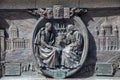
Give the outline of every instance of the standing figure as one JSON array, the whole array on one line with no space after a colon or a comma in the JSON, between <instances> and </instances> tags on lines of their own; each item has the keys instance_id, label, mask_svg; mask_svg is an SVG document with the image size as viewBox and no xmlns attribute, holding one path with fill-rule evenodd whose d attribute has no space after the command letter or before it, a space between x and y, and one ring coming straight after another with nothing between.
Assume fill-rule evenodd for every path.
<instances>
[{"instance_id":1,"label":"standing figure","mask_svg":"<svg viewBox=\"0 0 120 80\"><path fill-rule=\"evenodd\" d=\"M58 47L57 49L54 45L55 45L56 35L56 33L53 27L52 28L52 24L48 22L48 23L45 24L45 27L41 28L36 37L35 42L35 48L36 52L35 55L36 53L35 57L36 55L38 62L39 60L39 67L44 68L42 67L47 68L55 68L60 65L59 59L60 55L58 51Z\"/></svg>"}]
</instances>

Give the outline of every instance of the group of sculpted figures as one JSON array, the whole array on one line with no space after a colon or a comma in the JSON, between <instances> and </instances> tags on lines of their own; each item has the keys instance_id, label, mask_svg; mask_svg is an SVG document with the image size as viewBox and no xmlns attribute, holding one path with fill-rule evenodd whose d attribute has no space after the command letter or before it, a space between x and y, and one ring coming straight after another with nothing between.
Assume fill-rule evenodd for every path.
<instances>
[{"instance_id":1,"label":"group of sculpted figures","mask_svg":"<svg viewBox=\"0 0 120 80\"><path fill-rule=\"evenodd\" d=\"M42 27L39 31L36 36L35 43L35 54L37 57L38 62L39 60L39 67L42 68L48 68L52 69L59 68L68 69L72 69L78 67L79 65L82 53L83 45L84 45L83 42L83 38L79 31L75 29L74 25L70 24L66 27L66 33L64 34L57 34L57 32L50 22L47 22L45 25L45 27Z\"/></svg>"}]
</instances>

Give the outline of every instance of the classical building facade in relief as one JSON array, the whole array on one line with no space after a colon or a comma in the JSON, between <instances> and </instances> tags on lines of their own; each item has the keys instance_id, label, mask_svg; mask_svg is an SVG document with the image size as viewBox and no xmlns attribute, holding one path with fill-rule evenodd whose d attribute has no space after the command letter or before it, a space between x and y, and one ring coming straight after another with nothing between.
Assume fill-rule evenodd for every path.
<instances>
[{"instance_id":1,"label":"classical building facade in relief","mask_svg":"<svg viewBox=\"0 0 120 80\"><path fill-rule=\"evenodd\" d=\"M11 24L9 31L9 35L10 33L9 38L6 39L6 50L12 50L19 49L23 49L30 48L30 40L29 39L19 38L19 29L13 24Z\"/></svg>"},{"instance_id":2,"label":"classical building facade in relief","mask_svg":"<svg viewBox=\"0 0 120 80\"><path fill-rule=\"evenodd\" d=\"M119 35L118 26L113 26L106 18L105 20L101 25L98 31L95 32L98 33L98 41L99 45L98 43L99 47L98 45L97 49L102 51L107 50L105 51L115 50L119 50Z\"/></svg>"}]
</instances>

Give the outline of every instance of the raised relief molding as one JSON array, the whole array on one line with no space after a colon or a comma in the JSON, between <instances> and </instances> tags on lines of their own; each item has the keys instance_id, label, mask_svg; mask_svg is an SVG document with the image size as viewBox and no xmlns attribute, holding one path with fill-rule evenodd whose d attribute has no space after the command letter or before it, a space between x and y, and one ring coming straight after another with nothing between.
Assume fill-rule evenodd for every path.
<instances>
[{"instance_id":1,"label":"raised relief molding","mask_svg":"<svg viewBox=\"0 0 120 80\"><path fill-rule=\"evenodd\" d=\"M35 24L35 28L33 36L33 53L36 59L37 64L43 74L54 78L65 78L68 76L72 75L79 70L84 63L88 52L88 48L89 42L87 29L85 25L79 16L86 12L87 10L76 8L64 8L63 6L59 5L55 5L52 7L54 8L49 11L52 14L47 14L46 9L48 9L48 8L40 10L38 10L43 12L38 13L41 15L36 25Z\"/></svg>"},{"instance_id":2,"label":"raised relief molding","mask_svg":"<svg viewBox=\"0 0 120 80\"><path fill-rule=\"evenodd\" d=\"M73 8L65 7L61 6L63 5L54 5L53 8L38 8L38 10L29 10L28 12L32 13L34 15L41 15L39 16L44 17L50 19L68 19L73 16L76 15L82 15L86 13L87 13L87 9L78 8L74 7Z\"/></svg>"}]
</instances>

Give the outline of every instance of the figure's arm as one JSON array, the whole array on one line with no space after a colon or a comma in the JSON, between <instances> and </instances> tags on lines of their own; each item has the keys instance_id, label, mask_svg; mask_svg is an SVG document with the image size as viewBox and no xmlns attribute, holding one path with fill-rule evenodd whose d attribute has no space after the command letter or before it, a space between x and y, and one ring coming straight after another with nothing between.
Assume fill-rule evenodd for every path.
<instances>
[{"instance_id":1,"label":"figure's arm","mask_svg":"<svg viewBox=\"0 0 120 80\"><path fill-rule=\"evenodd\" d=\"M40 31L39 31L36 36L34 43L37 47L40 43Z\"/></svg>"},{"instance_id":2,"label":"figure's arm","mask_svg":"<svg viewBox=\"0 0 120 80\"><path fill-rule=\"evenodd\" d=\"M82 39L84 38L82 36L77 30L74 34L75 37L77 42L78 43L82 45L83 41Z\"/></svg>"},{"instance_id":3,"label":"figure's arm","mask_svg":"<svg viewBox=\"0 0 120 80\"><path fill-rule=\"evenodd\" d=\"M49 45L45 42L44 37L45 39L44 34L43 32L41 35L41 39L40 40L42 45L43 45L49 48L51 48L53 47Z\"/></svg>"},{"instance_id":4,"label":"figure's arm","mask_svg":"<svg viewBox=\"0 0 120 80\"><path fill-rule=\"evenodd\" d=\"M48 43L52 46L54 45L56 40L54 35L51 42Z\"/></svg>"},{"instance_id":5,"label":"figure's arm","mask_svg":"<svg viewBox=\"0 0 120 80\"><path fill-rule=\"evenodd\" d=\"M38 63L40 63L39 66L40 67L41 62L42 62L40 58L39 50L39 46L38 48L40 41L39 42L40 38L40 32L37 33L39 34L37 34L34 42L35 46L34 45L35 51L35 56Z\"/></svg>"}]
</instances>

